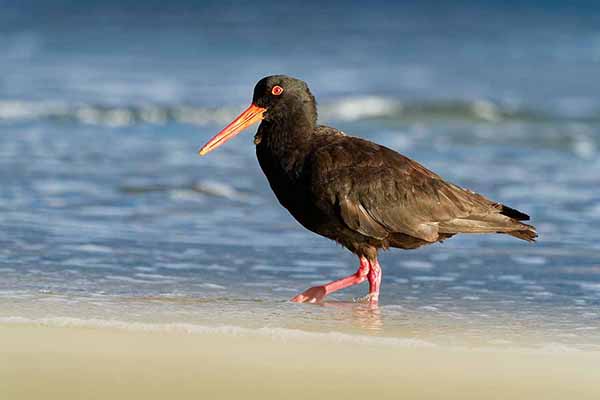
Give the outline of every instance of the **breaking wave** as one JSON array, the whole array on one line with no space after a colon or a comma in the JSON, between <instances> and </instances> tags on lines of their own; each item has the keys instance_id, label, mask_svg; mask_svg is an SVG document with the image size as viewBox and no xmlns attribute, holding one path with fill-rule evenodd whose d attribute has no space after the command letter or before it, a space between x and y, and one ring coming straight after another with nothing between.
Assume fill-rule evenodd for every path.
<instances>
[{"instance_id":1,"label":"breaking wave","mask_svg":"<svg viewBox=\"0 0 600 400\"><path fill-rule=\"evenodd\" d=\"M336 332L313 332L294 329L274 327L250 328L229 325L213 326L185 323L157 323L133 322L118 320L94 319L85 319L68 317L30 318L13 316L11 317L0 317L0 325L27 325L70 328L101 329L135 332L170 333L196 335L212 335L242 337L260 337L282 342L297 341L312 341L316 340L337 343L360 345L409 348L440 348L439 344L421 339L394 337L373 336ZM504 348L503 351L539 354L581 352L580 348L559 343L549 342L532 347L509 346ZM497 347L487 347L451 345L447 348L458 350L467 348L472 351L480 351L501 350Z\"/></svg>"},{"instance_id":2,"label":"breaking wave","mask_svg":"<svg viewBox=\"0 0 600 400\"><path fill-rule=\"evenodd\" d=\"M578 114L542 111L499 104L486 100L465 101L461 100L405 102L396 99L374 96L346 98L320 105L320 116L325 120L355 121L369 119L413 120L450 119L487 122L550 122L554 121L593 122L600 122L600 109L586 114ZM46 101L0 100L0 121L21 121L52 120L59 122L71 122L112 127L130 126L137 124L162 124L173 122L203 126L228 123L241 109L229 107L219 108L206 108L187 104L161 105L154 104L143 105L116 106L96 104L72 104Z\"/></svg>"}]
</instances>

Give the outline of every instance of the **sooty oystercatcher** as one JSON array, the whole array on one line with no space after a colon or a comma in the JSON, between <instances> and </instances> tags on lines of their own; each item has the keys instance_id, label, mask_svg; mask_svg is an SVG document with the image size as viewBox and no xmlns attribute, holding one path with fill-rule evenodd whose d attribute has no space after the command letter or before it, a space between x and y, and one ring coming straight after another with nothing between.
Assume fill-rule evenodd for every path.
<instances>
[{"instance_id":1,"label":"sooty oystercatcher","mask_svg":"<svg viewBox=\"0 0 600 400\"><path fill-rule=\"evenodd\" d=\"M377 258L378 250L391 247L413 249L447 239L458 233L503 233L528 241L534 241L537 236L535 227L519 222L530 219L528 215L448 182L416 162L388 148L360 138L349 136L334 128L317 124L316 102L305 81L282 75L264 77L255 86L252 105L206 144L199 152L202 156L226 142L252 124L261 121L254 140L258 161L280 203L307 229L338 242L359 257L359 267L355 274L324 285L310 288L291 300L295 302L320 302L327 295L343 288L369 280L369 294L364 298L374 305L378 302L382 273Z\"/></svg>"}]
</instances>

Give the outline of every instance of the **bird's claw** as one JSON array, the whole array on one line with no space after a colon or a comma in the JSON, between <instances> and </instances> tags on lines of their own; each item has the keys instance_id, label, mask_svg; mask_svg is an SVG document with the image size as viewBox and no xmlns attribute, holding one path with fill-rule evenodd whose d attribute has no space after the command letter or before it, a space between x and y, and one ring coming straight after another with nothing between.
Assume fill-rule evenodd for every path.
<instances>
[{"instance_id":1,"label":"bird's claw","mask_svg":"<svg viewBox=\"0 0 600 400\"><path fill-rule=\"evenodd\" d=\"M303 303L320 303L326 296L326 290L324 286L316 286L308 289L307 290L291 299L292 302Z\"/></svg>"}]
</instances>

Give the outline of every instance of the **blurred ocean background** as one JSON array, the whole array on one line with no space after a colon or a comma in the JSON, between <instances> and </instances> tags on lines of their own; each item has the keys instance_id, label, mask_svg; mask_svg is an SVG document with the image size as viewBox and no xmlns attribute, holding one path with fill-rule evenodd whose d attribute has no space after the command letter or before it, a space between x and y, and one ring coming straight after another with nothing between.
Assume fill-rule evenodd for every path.
<instances>
[{"instance_id":1,"label":"blurred ocean background","mask_svg":"<svg viewBox=\"0 0 600 400\"><path fill-rule=\"evenodd\" d=\"M257 329L290 332L285 329L368 335L374 340L418 339L433 343L478 343L484 346L526 346L600 350L600 3L549 1L357 2L195 1L0 1L0 322L39 321L52 324L116 325L173 329ZM379 309L352 303L352 298L367 293L365 285L340 292L326 306L294 305L286 301L305 288L353 273L358 261L348 251L303 229L277 202L258 166L252 142L254 128L203 159L196 150L249 104L256 80L279 72L306 80L318 100L321 122L390 147L416 160L451 181L530 214L541 238L534 246L505 236L462 236L414 251L394 250L380 254L384 277Z\"/></svg>"}]
</instances>

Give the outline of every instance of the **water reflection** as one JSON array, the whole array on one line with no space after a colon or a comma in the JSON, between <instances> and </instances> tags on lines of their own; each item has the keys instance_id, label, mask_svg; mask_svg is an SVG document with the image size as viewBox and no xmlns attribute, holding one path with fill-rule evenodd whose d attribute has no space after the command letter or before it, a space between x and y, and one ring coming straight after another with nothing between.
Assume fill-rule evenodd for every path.
<instances>
[{"instance_id":1,"label":"water reflection","mask_svg":"<svg viewBox=\"0 0 600 400\"><path fill-rule=\"evenodd\" d=\"M383 332L384 326L384 321L381 310L378 304L363 303L336 301L327 301L322 304L322 306L336 309L340 311L339 314L334 316L337 319L345 319L354 327L366 332L377 333Z\"/></svg>"}]
</instances>

